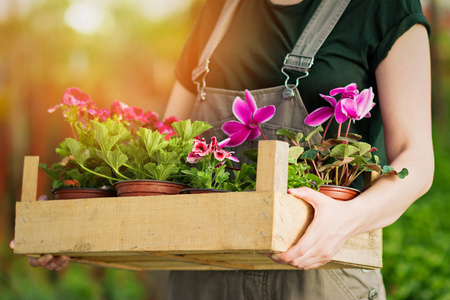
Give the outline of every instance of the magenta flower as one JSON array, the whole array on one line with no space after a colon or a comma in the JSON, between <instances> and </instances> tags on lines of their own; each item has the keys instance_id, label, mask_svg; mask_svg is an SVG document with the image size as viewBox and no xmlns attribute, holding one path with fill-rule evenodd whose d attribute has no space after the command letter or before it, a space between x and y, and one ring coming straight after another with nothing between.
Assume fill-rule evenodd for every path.
<instances>
[{"instance_id":1,"label":"magenta flower","mask_svg":"<svg viewBox=\"0 0 450 300\"><path fill-rule=\"evenodd\" d=\"M207 157L211 157L212 154L216 160L223 163L225 159L229 159L238 162L237 158L236 158L231 155L235 152L229 152L222 149L220 145L228 143L228 139L218 144L216 137L212 137L209 146L204 139L200 140L195 140L193 147L187 158L187 162L191 163L195 163L199 162L202 158Z\"/></svg>"},{"instance_id":2,"label":"magenta flower","mask_svg":"<svg viewBox=\"0 0 450 300\"><path fill-rule=\"evenodd\" d=\"M331 104L331 107L321 107L317 109L312 112L305 118L304 122L306 125L313 126L319 126L335 114L335 109L337 105L337 101L334 97L321 94L320 95L321 97Z\"/></svg>"},{"instance_id":3,"label":"magenta flower","mask_svg":"<svg viewBox=\"0 0 450 300\"><path fill-rule=\"evenodd\" d=\"M365 117L370 117L370 110L376 105L373 101L374 97L374 94L371 88L363 90L360 94L356 95L358 96L354 99L355 100L347 98L340 101L342 103L339 108L336 106L336 120L340 123L338 119L338 108L339 110L339 115L341 119L345 116L345 120L349 118L354 121L356 120L360 120Z\"/></svg>"},{"instance_id":4,"label":"magenta flower","mask_svg":"<svg viewBox=\"0 0 450 300\"><path fill-rule=\"evenodd\" d=\"M210 152L210 148L207 144L204 138L201 139L203 140L195 140L194 143L193 148L189 154L187 158L187 162L192 163L196 163L205 156L209 154Z\"/></svg>"},{"instance_id":5,"label":"magenta flower","mask_svg":"<svg viewBox=\"0 0 450 300\"><path fill-rule=\"evenodd\" d=\"M330 91L330 96L335 96L339 94L341 94L341 98L346 98L355 99L359 92L357 88L357 87L356 83L352 83L344 87L342 87L336 88Z\"/></svg>"},{"instance_id":6,"label":"magenta flower","mask_svg":"<svg viewBox=\"0 0 450 300\"><path fill-rule=\"evenodd\" d=\"M86 93L81 92L81 90L77 88L68 88L64 93L60 104L55 105L49 108L47 112L52 113L61 107L65 107L68 111L70 106L76 107L81 110L81 109L85 107L88 108L92 108L96 106L89 100L91 100L90 96Z\"/></svg>"},{"instance_id":7,"label":"magenta flower","mask_svg":"<svg viewBox=\"0 0 450 300\"><path fill-rule=\"evenodd\" d=\"M272 118L275 113L275 106L272 105L259 108L258 109L253 95L247 90L245 90L245 94L246 102L237 96L233 103L233 112L235 116L239 121L228 121L222 126L222 130L228 135L230 139L226 145L228 147L238 146L247 140L253 140L257 138L261 135L261 131L259 124L266 122Z\"/></svg>"}]
</instances>

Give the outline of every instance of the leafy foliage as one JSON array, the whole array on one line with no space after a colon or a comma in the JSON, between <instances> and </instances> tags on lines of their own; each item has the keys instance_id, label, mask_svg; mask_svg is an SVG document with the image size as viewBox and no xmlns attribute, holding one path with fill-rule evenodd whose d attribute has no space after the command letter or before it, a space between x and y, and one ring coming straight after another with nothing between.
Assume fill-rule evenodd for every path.
<instances>
[{"instance_id":1,"label":"leafy foliage","mask_svg":"<svg viewBox=\"0 0 450 300\"><path fill-rule=\"evenodd\" d=\"M311 145L309 141L313 135L323 131L320 125L315 130L305 137L301 134L297 134L284 129L277 131L277 134L287 137L293 145L289 149L289 167L288 188L306 186L318 189L322 183L329 183L341 186L350 186L354 180L365 172L370 171L380 172L382 176L389 175L396 175L400 178L404 178L409 172L405 169L397 173L391 166L380 166L378 157L371 153L377 150L367 143L359 141L360 136L353 134L347 134L347 137L341 137L326 140L319 144ZM301 143L309 145L306 151L301 145Z\"/></svg>"}]
</instances>

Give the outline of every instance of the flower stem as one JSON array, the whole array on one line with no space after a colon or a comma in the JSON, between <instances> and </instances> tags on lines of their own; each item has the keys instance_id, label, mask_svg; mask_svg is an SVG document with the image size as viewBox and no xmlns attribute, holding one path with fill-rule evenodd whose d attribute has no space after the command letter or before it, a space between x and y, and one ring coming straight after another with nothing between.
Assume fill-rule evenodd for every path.
<instances>
[{"instance_id":1,"label":"flower stem","mask_svg":"<svg viewBox=\"0 0 450 300\"><path fill-rule=\"evenodd\" d=\"M347 139L348 135L351 122L351 119L349 118L348 124L345 136Z\"/></svg>"},{"instance_id":2,"label":"flower stem","mask_svg":"<svg viewBox=\"0 0 450 300\"><path fill-rule=\"evenodd\" d=\"M70 125L72 133L75 139L79 141L79 139L74 128L74 126L73 122L70 122Z\"/></svg>"},{"instance_id":3,"label":"flower stem","mask_svg":"<svg viewBox=\"0 0 450 300\"><path fill-rule=\"evenodd\" d=\"M260 132L262 137L263 137L264 140L268 140L267 139L264 134L260 126L258 124L257 126Z\"/></svg>"},{"instance_id":4,"label":"flower stem","mask_svg":"<svg viewBox=\"0 0 450 300\"><path fill-rule=\"evenodd\" d=\"M79 164L81 168L82 168L87 171L95 175L106 178L107 179L114 181L120 181L120 179L111 177L104 174L98 173L90 169L89 169L83 165Z\"/></svg>"},{"instance_id":5,"label":"flower stem","mask_svg":"<svg viewBox=\"0 0 450 300\"><path fill-rule=\"evenodd\" d=\"M333 120L334 117L334 113L330 118L330 120L329 120L322 136L321 143L322 144L326 135L327 132L332 120Z\"/></svg>"},{"instance_id":6,"label":"flower stem","mask_svg":"<svg viewBox=\"0 0 450 300\"><path fill-rule=\"evenodd\" d=\"M143 173L142 171L132 167L133 166L131 166L127 164L122 165L124 166L138 173L139 173L148 177L148 173L147 175L144 171ZM123 178L124 176L120 174Z\"/></svg>"},{"instance_id":7,"label":"flower stem","mask_svg":"<svg viewBox=\"0 0 450 300\"><path fill-rule=\"evenodd\" d=\"M335 185L338 185L338 180L339 174L338 170L339 172L339 167L336 167L335 176Z\"/></svg>"},{"instance_id":8,"label":"flower stem","mask_svg":"<svg viewBox=\"0 0 450 300\"><path fill-rule=\"evenodd\" d=\"M321 178L323 180L321 173L319 172L316 165L314 160L312 160L312 163L314 167L315 171L319 178Z\"/></svg>"},{"instance_id":9,"label":"flower stem","mask_svg":"<svg viewBox=\"0 0 450 300\"><path fill-rule=\"evenodd\" d=\"M342 124L339 124L338 128L337 137L338 139L340 137L341 129Z\"/></svg>"}]
</instances>

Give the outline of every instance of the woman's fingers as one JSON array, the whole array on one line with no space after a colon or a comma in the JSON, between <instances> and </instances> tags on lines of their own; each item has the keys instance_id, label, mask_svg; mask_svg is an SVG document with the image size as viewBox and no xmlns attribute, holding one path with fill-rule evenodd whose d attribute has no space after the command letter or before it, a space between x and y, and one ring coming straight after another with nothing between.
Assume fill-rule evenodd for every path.
<instances>
[{"instance_id":1,"label":"woman's fingers","mask_svg":"<svg viewBox=\"0 0 450 300\"><path fill-rule=\"evenodd\" d=\"M314 218L304 234L297 243L285 252L272 255L272 258L275 262L287 264L302 269L307 269L316 268L329 262L342 247L347 239L352 235L354 225L351 216L353 212L349 202L344 202L338 201L309 188L300 188L296 189L289 189L289 193L303 200L313 206L314 210Z\"/></svg>"},{"instance_id":2,"label":"woman's fingers","mask_svg":"<svg viewBox=\"0 0 450 300\"><path fill-rule=\"evenodd\" d=\"M30 266L35 267L39 267L41 266L48 270L52 270L59 271L65 268L68 264L70 260L70 257L66 256L57 256L55 257L49 253L38 258L30 258L29 261Z\"/></svg>"}]
</instances>

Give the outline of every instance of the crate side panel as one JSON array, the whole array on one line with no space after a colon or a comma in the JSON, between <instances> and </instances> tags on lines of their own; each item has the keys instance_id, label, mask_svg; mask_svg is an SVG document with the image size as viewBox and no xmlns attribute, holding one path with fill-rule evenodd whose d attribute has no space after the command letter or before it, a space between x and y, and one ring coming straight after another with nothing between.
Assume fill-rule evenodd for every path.
<instances>
[{"instance_id":1,"label":"crate side panel","mask_svg":"<svg viewBox=\"0 0 450 300\"><path fill-rule=\"evenodd\" d=\"M273 237L273 245L272 249L277 252L284 252L294 245L304 233L314 217L314 211L312 207L304 201L286 193L276 193L274 205L274 214L273 218L274 222Z\"/></svg>"},{"instance_id":2,"label":"crate side panel","mask_svg":"<svg viewBox=\"0 0 450 300\"><path fill-rule=\"evenodd\" d=\"M39 253L78 253L120 251L166 251L189 250L196 251L255 249L271 249L272 222L273 196L269 193L259 192L233 193L139 197L109 198L30 202L24 203L18 202L16 206L16 253L26 254Z\"/></svg>"}]
</instances>

